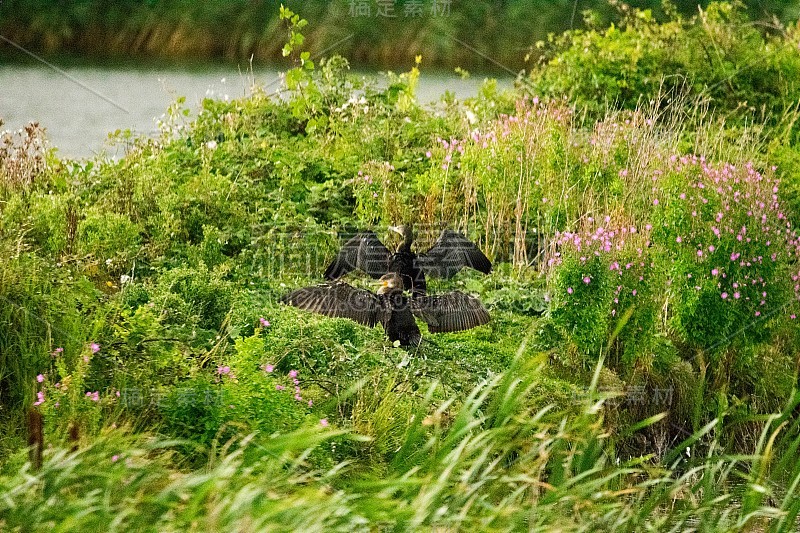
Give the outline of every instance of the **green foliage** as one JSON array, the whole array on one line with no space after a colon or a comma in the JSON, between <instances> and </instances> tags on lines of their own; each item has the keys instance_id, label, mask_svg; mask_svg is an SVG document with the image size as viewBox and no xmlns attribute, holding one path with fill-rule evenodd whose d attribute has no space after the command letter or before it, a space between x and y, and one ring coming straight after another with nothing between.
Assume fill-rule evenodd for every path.
<instances>
[{"instance_id":1,"label":"green foliage","mask_svg":"<svg viewBox=\"0 0 800 533\"><path fill-rule=\"evenodd\" d=\"M596 256L582 262L578 257L566 257L555 275L554 291L558 296L551 309L551 315L555 325L565 330L566 335L575 342L579 349L585 352L598 353L603 348L603 344L608 337L611 301L614 293L608 274L608 267Z\"/></svg>"},{"instance_id":2,"label":"green foliage","mask_svg":"<svg viewBox=\"0 0 800 533\"><path fill-rule=\"evenodd\" d=\"M55 359L54 369L41 378L37 377L38 388L37 397L34 407L38 406L47 422L45 429L46 433L60 440L64 439L73 431L80 439L80 435L96 436L103 424L103 410L117 403L119 397L104 389L102 399L98 390L87 390L87 381L92 363L99 349L98 345L92 343L75 352L58 347L52 352Z\"/></svg>"},{"instance_id":3,"label":"green foliage","mask_svg":"<svg viewBox=\"0 0 800 533\"><path fill-rule=\"evenodd\" d=\"M714 530L736 530L755 526L790 530L799 510L796 484L787 484L787 491L775 490L774 483L798 478L797 461L776 451L795 448L798 423L789 419L798 397L758 426L749 455L722 454L713 435L725 427L719 418L682 440L668 453L666 465L653 469L643 457L616 464L602 451L610 439L597 412L597 403L604 401L595 378L572 414L530 409L530 402L543 393L537 383L542 379L535 367L513 366L509 372L479 385L463 399L452 398L436 408L434 386L413 404L402 405L403 390L383 388L373 420L387 420L394 415L396 431L377 431L385 438L373 442L377 449L389 448L393 457L384 471L362 471L344 462L315 470L308 460L315 452L340 444L346 432L318 426L257 440L251 435L229 442L199 469L173 469L177 442L131 434L127 428L110 429L73 454L60 447L48 451L42 469L34 472L27 466L0 471L0 514L4 528L51 529L53 521L92 530L113 526L154 532L170 528L239 529L309 528L342 531L368 527L417 528L482 528L488 523L500 530L559 528L573 530L619 527L634 529L688 528L700 524ZM660 417L650 417L631 431L647 431ZM697 451L708 440L708 455Z\"/></svg>"},{"instance_id":4,"label":"green foliage","mask_svg":"<svg viewBox=\"0 0 800 533\"><path fill-rule=\"evenodd\" d=\"M293 368L281 376L282 372L271 369L270 357L264 353L264 341L258 332L250 337L237 339L234 353L230 359L231 373L220 375L231 402L229 407L235 411L236 417L247 422L253 429L267 434L290 431L297 428L304 418L313 401L301 387L305 376L305 371L298 371ZM234 387L233 381L238 381Z\"/></svg>"},{"instance_id":5,"label":"green foliage","mask_svg":"<svg viewBox=\"0 0 800 533\"><path fill-rule=\"evenodd\" d=\"M109 271L114 272L124 272L130 269L131 265L139 250L140 237L138 226L129 220L126 216L111 212L104 212L94 209L90 209L78 226L77 250L79 254L92 257L110 266Z\"/></svg>"},{"instance_id":6,"label":"green foliage","mask_svg":"<svg viewBox=\"0 0 800 533\"><path fill-rule=\"evenodd\" d=\"M776 110L794 105L791 83L758 101L767 106L756 128L744 130L735 111L728 125L708 115L687 120L698 100L673 99L618 112L581 104L584 88L576 80L573 101L544 101L486 83L477 97L462 103L449 96L432 109L415 101L420 61L409 72L389 75L386 87L353 75L343 58L322 59L315 67L302 55L278 98L260 90L230 103L207 99L194 117L181 98L168 110L158 139L138 139L124 131L114 137L127 148L122 159L36 165L41 152L30 153L32 172L4 173L0 225L0 445L6 459L0 466L0 529L74 528L191 529L618 529L789 529L797 515L796 418L797 285L796 184L769 163L771 153L794 162L795 139L787 133L782 151L761 135L777 129ZM416 350L393 349L381 330L284 306L277 298L294 288L318 282L347 233L410 221L417 222L419 252L434 242L444 225L465 232L496 265L489 277L466 269L450 280L430 279L431 293L458 290L478 295L491 311L491 323L466 332L432 335L422 326L426 342ZM677 54L662 62L664 31L679 43L705 28L732 62L774 42L735 25L735 13L716 5L696 19L658 24L644 14L608 31L572 34L602 51L598 73L571 43L564 55L626 104L654 86L639 72L670 68L687 57ZM32 408L45 416L45 465L34 473L23 459L25 413ZM302 19L286 7L291 54L306 53ZM492 10L477 5L464 8L470 21ZM347 282L374 289L361 274L351 273ZM777 70L782 77L794 73L793 58ZM720 66L707 84L731 71ZM636 46L643 55L627 63Z\"/></svg>"},{"instance_id":7,"label":"green foliage","mask_svg":"<svg viewBox=\"0 0 800 533\"><path fill-rule=\"evenodd\" d=\"M796 36L764 36L755 25L749 24L743 11L728 3L712 2L706 9L688 19L675 15L669 20L660 23L648 10L631 10L618 27L570 31L552 39L543 65L531 75L532 90L541 95L560 97L566 95L579 106L600 117L608 107L632 110L647 102L661 102L666 98L700 98L727 121L738 124L750 124L755 114L757 121L783 134L796 123L794 103L800 94L798 79L800 60L796 53Z\"/></svg>"},{"instance_id":8,"label":"green foliage","mask_svg":"<svg viewBox=\"0 0 800 533\"><path fill-rule=\"evenodd\" d=\"M219 382L214 382L206 374L185 381L170 389L164 397L159 399L158 411L163 418L164 432L171 436L184 439L202 451L216 442L224 442L234 436L241 427L233 422L234 416L225 390ZM195 451L190 449L188 453Z\"/></svg>"},{"instance_id":9,"label":"green foliage","mask_svg":"<svg viewBox=\"0 0 800 533\"><path fill-rule=\"evenodd\" d=\"M4 207L2 224L4 232L10 236L18 232L22 238L52 257L59 257L68 251L72 244L68 229L68 214L71 208L69 200L63 196L51 195L34 195L27 198L20 196L12 196Z\"/></svg>"},{"instance_id":10,"label":"green foliage","mask_svg":"<svg viewBox=\"0 0 800 533\"><path fill-rule=\"evenodd\" d=\"M206 336L220 328L225 317L231 308L234 292L230 282L225 280L225 270L210 270L201 263L196 268L178 267L165 271L163 275L158 277L158 281L149 298L155 308L160 309L166 323L185 329L198 328L206 331Z\"/></svg>"},{"instance_id":11,"label":"green foliage","mask_svg":"<svg viewBox=\"0 0 800 533\"><path fill-rule=\"evenodd\" d=\"M766 319L777 314L796 314L795 307L786 308L792 298L792 279L798 277L791 265L796 259L796 244L779 199L779 182L769 174L763 175L749 165L739 168L729 165L717 167L696 159L682 158L676 161L656 193L661 201L655 210L653 243L663 247L663 268L670 273L675 304L673 323L682 339L693 346L709 350L727 348L732 342L743 349L770 338L771 323ZM745 331L739 331L745 323L749 326Z\"/></svg>"},{"instance_id":12,"label":"green foliage","mask_svg":"<svg viewBox=\"0 0 800 533\"><path fill-rule=\"evenodd\" d=\"M96 311L97 292L92 285L82 280L73 280L65 270L51 265L34 254L21 253L3 242L0 246L4 259L0 264L0 319L2 323L0 330L0 421L6 428L0 441L2 449L20 444L13 439L20 437L20 420L25 409L36 400L37 374L48 373L52 366L50 354L57 347L63 347L71 352L80 350L89 333L84 315Z\"/></svg>"}]
</instances>

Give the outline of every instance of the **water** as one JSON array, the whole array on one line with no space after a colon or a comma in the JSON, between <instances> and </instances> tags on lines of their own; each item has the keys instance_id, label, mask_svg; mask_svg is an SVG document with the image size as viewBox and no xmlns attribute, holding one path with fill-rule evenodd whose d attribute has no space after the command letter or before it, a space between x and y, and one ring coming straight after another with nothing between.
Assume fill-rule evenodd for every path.
<instances>
[{"instance_id":1,"label":"water","mask_svg":"<svg viewBox=\"0 0 800 533\"><path fill-rule=\"evenodd\" d=\"M156 121L178 96L185 96L189 109L197 109L202 98L235 98L247 95L253 76L257 82L273 91L281 86L278 69L257 69L251 74L234 66L207 66L201 69L184 69L174 66L162 66L129 68L117 66L79 66L63 67L63 73L42 64L13 65L0 65L0 117L5 122L3 129L18 129L30 121L37 121L47 130L48 138L61 157L86 157L103 152L114 155L107 142L109 133L119 129L148 135L157 130ZM459 98L474 96L483 79L479 77L464 80L455 75L423 73L418 86L418 99L425 103L438 100L445 91L451 91ZM500 86L510 86L511 80L501 80Z\"/></svg>"}]
</instances>

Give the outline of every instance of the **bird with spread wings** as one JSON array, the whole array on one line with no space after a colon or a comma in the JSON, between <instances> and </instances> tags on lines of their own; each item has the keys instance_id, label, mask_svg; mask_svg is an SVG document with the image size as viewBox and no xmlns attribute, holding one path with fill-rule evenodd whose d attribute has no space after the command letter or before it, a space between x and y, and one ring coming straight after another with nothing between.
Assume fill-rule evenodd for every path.
<instances>
[{"instance_id":1,"label":"bird with spread wings","mask_svg":"<svg viewBox=\"0 0 800 533\"><path fill-rule=\"evenodd\" d=\"M380 323L391 341L399 341L401 346L415 346L421 343L421 334L415 316L426 322L431 333L455 332L470 329L489 322L489 314L478 299L461 292L455 291L436 296L419 296L410 300L404 293L403 279L396 272L380 276L380 287L376 293L353 287L342 281L329 282L298 289L284 296L281 301L295 307L332 317L347 318L371 328Z\"/></svg>"},{"instance_id":2,"label":"bird with spread wings","mask_svg":"<svg viewBox=\"0 0 800 533\"><path fill-rule=\"evenodd\" d=\"M427 252L417 254L410 249L413 243L413 230L411 225L389 226L390 230L399 233L404 239L393 254L372 231L360 232L347 241L325 272L324 277L329 280L336 280L353 270L360 269L376 280L387 273L398 273L402 278L404 290L411 291L413 297L425 296L427 292L426 275L448 279L464 268L472 268L486 274L491 272L492 264L476 245L460 233L452 230L444 230L435 243Z\"/></svg>"}]
</instances>

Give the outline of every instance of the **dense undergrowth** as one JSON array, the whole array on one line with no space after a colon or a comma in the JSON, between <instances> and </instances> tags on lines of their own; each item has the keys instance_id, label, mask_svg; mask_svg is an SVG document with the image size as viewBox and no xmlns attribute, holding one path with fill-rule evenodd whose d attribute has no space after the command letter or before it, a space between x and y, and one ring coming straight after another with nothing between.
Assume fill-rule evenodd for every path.
<instances>
[{"instance_id":1,"label":"dense undergrowth","mask_svg":"<svg viewBox=\"0 0 800 533\"><path fill-rule=\"evenodd\" d=\"M601 113L577 91L564 98L532 93L529 82L502 94L488 81L475 98L423 107L413 98L419 64L384 87L348 74L348 62L337 56L314 65L296 37L286 48L296 60L279 98L253 86L251 96L230 102L206 100L194 119L179 99L169 111L157 139L112 138L126 150L121 159L59 160L36 127L5 135L0 146L0 454L0 525L4 529L357 529L472 528L499 530L794 529L799 509L797 366L799 282L795 161L798 153L787 80L795 71L797 50L774 68L774 104L787 119L731 118L730 107L703 105L692 90L632 106L620 101ZM456 227L474 239L496 263L491 276L462 272L452 281L430 283L434 291L458 288L480 296L492 312L492 323L463 333L434 336L416 352L392 348L378 330L313 315L276 303L288 289L318 280L345 233L358 229L409 221L417 223L419 247L431 244L443 227ZM45 451L40 469L25 451L30 412L43 414ZM577 65L572 43L563 43L556 60L533 83L545 84ZM703 24L733 37L751 29L710 9ZM602 49L621 50L613 32L592 37ZM694 38L695 21L671 27L678 37ZM283 11L292 31L301 32L300 19Z\"/></svg>"}]
</instances>

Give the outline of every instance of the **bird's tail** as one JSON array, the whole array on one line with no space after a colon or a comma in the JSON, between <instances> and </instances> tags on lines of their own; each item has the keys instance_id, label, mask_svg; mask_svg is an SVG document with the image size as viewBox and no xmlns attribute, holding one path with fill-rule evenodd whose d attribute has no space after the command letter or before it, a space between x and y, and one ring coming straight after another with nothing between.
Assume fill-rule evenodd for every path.
<instances>
[{"instance_id":1,"label":"bird's tail","mask_svg":"<svg viewBox=\"0 0 800 533\"><path fill-rule=\"evenodd\" d=\"M431 340L421 335L418 335L413 339L406 348L410 351L417 351L431 346L438 347L438 344Z\"/></svg>"}]
</instances>

